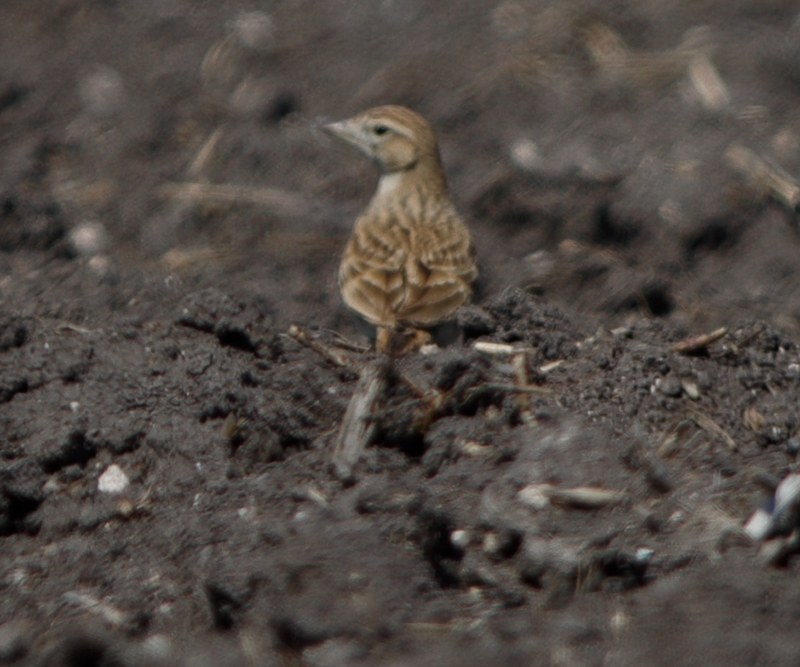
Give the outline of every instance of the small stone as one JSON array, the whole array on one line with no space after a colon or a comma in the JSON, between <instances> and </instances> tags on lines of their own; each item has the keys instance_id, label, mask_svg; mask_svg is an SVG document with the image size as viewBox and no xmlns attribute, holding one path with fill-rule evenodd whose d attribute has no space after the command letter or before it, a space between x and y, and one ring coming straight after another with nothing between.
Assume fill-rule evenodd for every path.
<instances>
[{"instance_id":1,"label":"small stone","mask_svg":"<svg viewBox=\"0 0 800 667\"><path fill-rule=\"evenodd\" d=\"M679 397L684 389L681 382L678 378L672 377L667 377L665 378L657 378L654 383L654 387L662 394L669 397Z\"/></svg>"},{"instance_id":2,"label":"small stone","mask_svg":"<svg viewBox=\"0 0 800 667\"><path fill-rule=\"evenodd\" d=\"M800 450L800 437L793 437L787 440L785 445L787 454L792 456L796 456Z\"/></svg>"},{"instance_id":3,"label":"small stone","mask_svg":"<svg viewBox=\"0 0 800 667\"><path fill-rule=\"evenodd\" d=\"M117 509L119 513L122 518L129 518L133 515L136 510L136 508L130 500L126 498L121 500L118 505Z\"/></svg>"},{"instance_id":4,"label":"small stone","mask_svg":"<svg viewBox=\"0 0 800 667\"><path fill-rule=\"evenodd\" d=\"M696 383L691 381L685 380L682 383L682 387L687 396L692 400L698 400L700 397L700 392L699 388Z\"/></svg>"},{"instance_id":5,"label":"small stone","mask_svg":"<svg viewBox=\"0 0 800 667\"><path fill-rule=\"evenodd\" d=\"M541 153L536 143L529 139L519 139L511 146L510 157L513 164L524 171L533 172L542 166L543 159Z\"/></svg>"},{"instance_id":6,"label":"small stone","mask_svg":"<svg viewBox=\"0 0 800 667\"><path fill-rule=\"evenodd\" d=\"M450 540L453 546L462 551L468 546L471 538L468 531L462 529L458 529L451 532L450 536Z\"/></svg>"},{"instance_id":7,"label":"small stone","mask_svg":"<svg viewBox=\"0 0 800 667\"><path fill-rule=\"evenodd\" d=\"M72 248L75 253L80 256L91 257L102 253L108 247L108 235L104 227L101 223L94 221L87 221L78 225L72 229L69 235L69 241Z\"/></svg>"},{"instance_id":8,"label":"small stone","mask_svg":"<svg viewBox=\"0 0 800 667\"><path fill-rule=\"evenodd\" d=\"M521 502L527 506L537 510L545 509L550 503L553 487L548 484L539 484L535 485L529 485L525 487L518 493L518 497Z\"/></svg>"},{"instance_id":9,"label":"small stone","mask_svg":"<svg viewBox=\"0 0 800 667\"><path fill-rule=\"evenodd\" d=\"M102 493L109 493L113 494L120 493L128 487L130 482L124 471L117 464L112 464L106 469L98 479L98 490Z\"/></svg>"}]
</instances>

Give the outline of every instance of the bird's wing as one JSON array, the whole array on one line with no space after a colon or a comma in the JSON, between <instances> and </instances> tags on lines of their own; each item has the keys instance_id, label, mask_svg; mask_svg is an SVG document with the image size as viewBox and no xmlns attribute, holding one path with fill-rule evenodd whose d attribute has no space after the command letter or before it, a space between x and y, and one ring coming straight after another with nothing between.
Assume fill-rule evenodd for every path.
<instances>
[{"instance_id":1,"label":"bird's wing","mask_svg":"<svg viewBox=\"0 0 800 667\"><path fill-rule=\"evenodd\" d=\"M478 275L470 233L448 201L440 210L427 212L426 224L416 229L412 239L412 251L406 259L405 268L405 298L398 312L398 320L420 326L430 326L450 318L461 305L468 301L472 293L471 284Z\"/></svg>"},{"instance_id":2,"label":"bird's wing","mask_svg":"<svg viewBox=\"0 0 800 667\"><path fill-rule=\"evenodd\" d=\"M339 268L339 285L343 299L347 305L373 324L392 327L397 321L396 315L405 297L403 267L409 251L409 239L400 226L392 223L391 219L367 213L359 219L346 248Z\"/></svg>"},{"instance_id":3,"label":"bird's wing","mask_svg":"<svg viewBox=\"0 0 800 667\"><path fill-rule=\"evenodd\" d=\"M471 296L471 285L477 274L470 233L448 200L434 205L420 216L424 223L401 220L397 211L388 209L380 213L367 213L359 219L343 256L339 272L339 285L345 303L371 323L380 326L393 327L398 324L422 327L432 326L451 317Z\"/></svg>"}]
</instances>

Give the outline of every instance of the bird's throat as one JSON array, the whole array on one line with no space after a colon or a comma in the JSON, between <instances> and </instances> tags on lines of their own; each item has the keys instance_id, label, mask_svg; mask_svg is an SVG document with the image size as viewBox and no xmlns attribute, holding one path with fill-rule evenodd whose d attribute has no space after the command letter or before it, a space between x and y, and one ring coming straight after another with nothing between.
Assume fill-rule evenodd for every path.
<instances>
[{"instance_id":1,"label":"bird's throat","mask_svg":"<svg viewBox=\"0 0 800 667\"><path fill-rule=\"evenodd\" d=\"M386 173L381 176L374 198L377 201L384 201L415 192L423 192L431 196L446 196L447 190L444 175L440 164L436 160L430 163L419 162L411 169Z\"/></svg>"}]
</instances>

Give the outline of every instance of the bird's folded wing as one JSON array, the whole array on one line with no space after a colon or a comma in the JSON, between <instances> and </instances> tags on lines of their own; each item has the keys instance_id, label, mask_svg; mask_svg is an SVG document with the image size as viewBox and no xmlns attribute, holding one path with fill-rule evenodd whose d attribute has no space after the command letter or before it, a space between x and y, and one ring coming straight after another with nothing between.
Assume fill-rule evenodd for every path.
<instances>
[{"instance_id":1,"label":"bird's folded wing","mask_svg":"<svg viewBox=\"0 0 800 667\"><path fill-rule=\"evenodd\" d=\"M342 257L339 273L339 285L345 303L373 324L391 326L396 323L396 315L405 297L403 265L408 252L408 240L399 229L376 221L360 219Z\"/></svg>"},{"instance_id":2,"label":"bird's folded wing","mask_svg":"<svg viewBox=\"0 0 800 667\"><path fill-rule=\"evenodd\" d=\"M452 213L438 218L435 224L428 227L416 239L415 250L407 260L405 269L406 297L398 313L398 319L422 326L432 325L451 317L457 309L471 297L471 284L478 275L469 231L456 214Z\"/></svg>"},{"instance_id":3,"label":"bird's folded wing","mask_svg":"<svg viewBox=\"0 0 800 667\"><path fill-rule=\"evenodd\" d=\"M420 226L401 225L396 218L360 218L344 254L339 273L339 284L345 303L373 324L391 327L400 324L425 327L434 325L451 317L457 308L471 298L471 285L477 273L469 231L448 203L446 208Z\"/></svg>"}]
</instances>

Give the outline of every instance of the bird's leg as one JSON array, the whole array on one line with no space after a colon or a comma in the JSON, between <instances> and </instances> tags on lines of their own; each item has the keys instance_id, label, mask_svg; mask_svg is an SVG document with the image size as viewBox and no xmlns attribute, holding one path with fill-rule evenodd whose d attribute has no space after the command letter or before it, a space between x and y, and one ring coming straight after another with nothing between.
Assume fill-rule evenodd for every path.
<instances>
[{"instance_id":1,"label":"bird's leg","mask_svg":"<svg viewBox=\"0 0 800 667\"><path fill-rule=\"evenodd\" d=\"M378 326L375 344L377 350L391 356L393 356L391 351L393 330Z\"/></svg>"},{"instance_id":2,"label":"bird's leg","mask_svg":"<svg viewBox=\"0 0 800 667\"><path fill-rule=\"evenodd\" d=\"M433 343L433 339L430 333L425 330L413 328L396 328L392 329L379 327L376 340L376 349L394 358L402 357L412 352L417 351L422 347Z\"/></svg>"}]
</instances>

